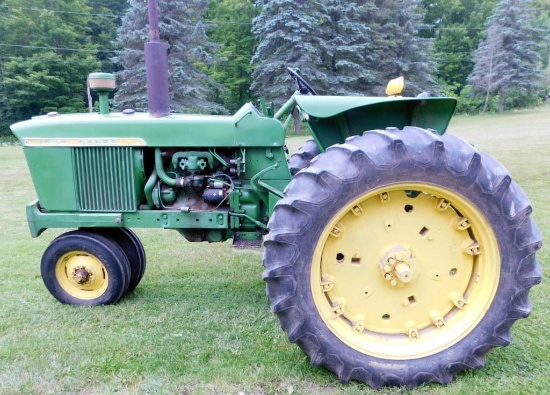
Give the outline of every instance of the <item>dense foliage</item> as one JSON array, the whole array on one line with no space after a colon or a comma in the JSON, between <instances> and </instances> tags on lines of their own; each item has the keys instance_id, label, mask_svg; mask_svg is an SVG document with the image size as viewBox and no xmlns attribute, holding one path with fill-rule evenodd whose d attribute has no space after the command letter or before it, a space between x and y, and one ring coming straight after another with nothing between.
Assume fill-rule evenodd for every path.
<instances>
[{"instance_id":1,"label":"dense foliage","mask_svg":"<svg viewBox=\"0 0 550 395\"><path fill-rule=\"evenodd\" d=\"M407 81L406 96L423 92L459 96L459 108L471 112L514 108L536 104L550 91L550 0L317 0L176 0L168 2L161 0L161 39L169 44L172 110L178 112L232 113L245 102L263 96L270 101L281 102L294 90L283 68L287 66L300 68L302 73L320 93L346 95L382 95L387 79L403 75ZM142 0L0 0L0 134L8 134L8 124L48 111L73 112L87 110L86 75L94 70L118 73L119 86L114 102L117 107L146 108L143 43L147 36L146 3Z\"/></svg>"},{"instance_id":2,"label":"dense foliage","mask_svg":"<svg viewBox=\"0 0 550 395\"><path fill-rule=\"evenodd\" d=\"M485 32L485 23L487 19L493 12L497 0L486 0L481 2L477 0L423 0L426 11L425 21L427 28L420 33L424 36L433 37L436 55L438 62L436 77L444 87L447 94L459 95L467 83L467 78L474 66L474 57L472 56Z\"/></svg>"},{"instance_id":3,"label":"dense foliage","mask_svg":"<svg viewBox=\"0 0 550 395\"><path fill-rule=\"evenodd\" d=\"M210 5L207 22L212 40L220 45L218 52L218 60L210 70L214 80L223 85L226 89L219 93L218 101L231 112L235 112L244 103L252 99L250 88L254 68L251 61L257 40L250 30L252 19L258 15L258 10L254 5L254 0L210 0Z\"/></svg>"},{"instance_id":4,"label":"dense foliage","mask_svg":"<svg viewBox=\"0 0 550 395\"><path fill-rule=\"evenodd\" d=\"M91 33L92 8L88 6L84 0L56 0L53 7L54 2L46 0L6 0L1 4L0 23L2 34L0 68L0 125L4 131L7 123L49 111L70 112L85 110L85 93L86 75L100 66L97 58L98 48Z\"/></svg>"}]
</instances>

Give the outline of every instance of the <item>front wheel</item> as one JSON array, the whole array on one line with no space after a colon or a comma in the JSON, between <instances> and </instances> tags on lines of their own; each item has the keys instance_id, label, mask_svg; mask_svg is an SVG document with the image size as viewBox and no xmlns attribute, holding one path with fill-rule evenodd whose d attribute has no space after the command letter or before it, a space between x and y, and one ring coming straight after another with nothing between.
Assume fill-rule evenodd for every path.
<instances>
[{"instance_id":1,"label":"front wheel","mask_svg":"<svg viewBox=\"0 0 550 395\"><path fill-rule=\"evenodd\" d=\"M84 230L104 236L116 242L122 249L125 253L130 266L130 281L126 293L130 293L134 291L142 279L146 269L146 254L142 244L137 235L131 230L127 228L87 228L82 230Z\"/></svg>"},{"instance_id":2,"label":"front wheel","mask_svg":"<svg viewBox=\"0 0 550 395\"><path fill-rule=\"evenodd\" d=\"M50 292L57 300L65 304L84 305L91 306L112 304L117 302L123 297L127 290L130 282L130 267L127 256L119 245L111 239L98 234L82 230L78 230L65 233L53 240L44 253L41 262L41 272L43 281Z\"/></svg>"},{"instance_id":3,"label":"front wheel","mask_svg":"<svg viewBox=\"0 0 550 395\"><path fill-rule=\"evenodd\" d=\"M530 218L531 208L527 199L500 164L463 141L450 135L440 137L422 129L409 127L401 131L370 131L330 148L296 176L287 188L270 221L264 256L264 274L273 311L278 314L283 328L311 359L312 364L324 366L336 373L341 381L358 380L377 388L386 385L416 386L429 380L448 384L455 373L467 368L482 368L486 352L495 346L506 346L510 341L510 327L514 321L530 314L528 290L542 278L535 253L541 246L541 236Z\"/></svg>"}]
</instances>

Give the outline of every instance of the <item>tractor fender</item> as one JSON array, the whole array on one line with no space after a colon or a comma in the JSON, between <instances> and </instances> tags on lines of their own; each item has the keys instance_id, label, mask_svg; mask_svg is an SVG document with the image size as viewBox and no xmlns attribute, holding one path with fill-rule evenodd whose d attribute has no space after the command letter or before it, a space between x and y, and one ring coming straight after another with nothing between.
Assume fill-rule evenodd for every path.
<instances>
[{"instance_id":1,"label":"tractor fender","mask_svg":"<svg viewBox=\"0 0 550 395\"><path fill-rule=\"evenodd\" d=\"M294 95L294 98L302 115L310 127L313 136L322 152L331 145L344 143L345 139L354 135L360 135L367 130L393 128L401 129L406 126L415 126L436 131L440 135L445 133L456 106L456 99L444 97L423 98L415 97L372 97L352 96L348 97L332 96Z\"/></svg>"}]
</instances>

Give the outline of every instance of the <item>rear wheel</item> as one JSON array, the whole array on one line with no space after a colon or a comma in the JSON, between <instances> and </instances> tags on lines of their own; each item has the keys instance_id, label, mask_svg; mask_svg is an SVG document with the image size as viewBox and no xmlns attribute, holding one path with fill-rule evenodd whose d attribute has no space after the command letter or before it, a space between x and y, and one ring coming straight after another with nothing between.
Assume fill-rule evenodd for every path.
<instances>
[{"instance_id":1,"label":"rear wheel","mask_svg":"<svg viewBox=\"0 0 550 395\"><path fill-rule=\"evenodd\" d=\"M312 159L321 153L316 143L313 139L309 139L301 146L298 149L294 154L292 154L289 160L289 167L291 175L293 176L301 170L308 167Z\"/></svg>"},{"instance_id":2,"label":"rear wheel","mask_svg":"<svg viewBox=\"0 0 550 395\"><path fill-rule=\"evenodd\" d=\"M43 281L52 295L62 303L78 305L103 305L117 303L127 291L130 280L130 267L126 255L120 246L111 239L98 234L81 230L77 230L63 234L54 240L44 252L41 263L41 272Z\"/></svg>"},{"instance_id":3,"label":"rear wheel","mask_svg":"<svg viewBox=\"0 0 550 395\"><path fill-rule=\"evenodd\" d=\"M265 277L271 303L291 341L298 343L314 365L322 365L338 374L341 381L358 380L377 388L384 385L402 385L413 387L429 380L448 384L454 374L466 368L482 368L486 352L495 346L506 346L510 340L510 327L515 320L530 314L528 290L542 278L534 252L541 247L541 237L530 217L531 209L527 199L500 164L454 136L438 136L422 129L409 127L401 131L373 131L348 139L345 144L330 148L289 184L270 221L264 256Z\"/></svg>"}]
</instances>

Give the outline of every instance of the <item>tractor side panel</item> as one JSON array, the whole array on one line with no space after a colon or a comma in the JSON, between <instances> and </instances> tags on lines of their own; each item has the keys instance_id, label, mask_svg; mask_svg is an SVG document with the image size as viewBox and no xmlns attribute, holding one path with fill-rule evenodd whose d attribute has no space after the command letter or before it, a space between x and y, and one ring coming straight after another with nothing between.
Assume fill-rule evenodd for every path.
<instances>
[{"instance_id":1,"label":"tractor side panel","mask_svg":"<svg viewBox=\"0 0 550 395\"><path fill-rule=\"evenodd\" d=\"M43 148L34 148L25 147L24 151L25 155L36 192L42 208L49 211L76 211L78 206L76 201L72 154L70 148L57 148L53 147Z\"/></svg>"},{"instance_id":2,"label":"tractor side panel","mask_svg":"<svg viewBox=\"0 0 550 395\"><path fill-rule=\"evenodd\" d=\"M51 212L63 211L68 212L80 211L85 212L131 212L136 211L143 194L144 178L142 159L142 150L131 147L25 147L24 150L37 195L42 209Z\"/></svg>"}]
</instances>

